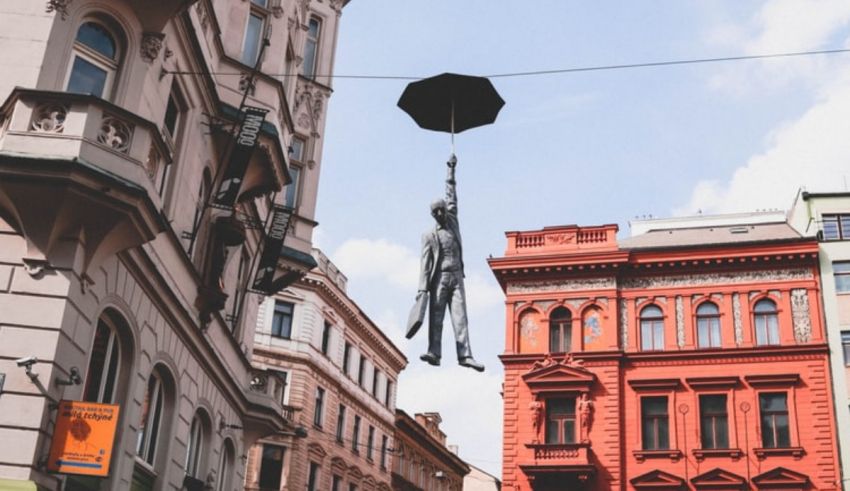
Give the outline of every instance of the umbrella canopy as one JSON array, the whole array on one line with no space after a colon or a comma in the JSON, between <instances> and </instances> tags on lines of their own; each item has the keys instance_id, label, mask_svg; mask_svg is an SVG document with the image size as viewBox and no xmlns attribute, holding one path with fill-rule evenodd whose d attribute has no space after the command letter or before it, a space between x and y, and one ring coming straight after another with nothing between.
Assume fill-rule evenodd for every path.
<instances>
[{"instance_id":1,"label":"umbrella canopy","mask_svg":"<svg viewBox=\"0 0 850 491\"><path fill-rule=\"evenodd\" d=\"M420 127L431 130L454 133L460 133L468 129L493 123L504 104L504 100L498 94L488 78L448 73L409 83L398 101L398 106L410 115Z\"/></svg>"}]
</instances>

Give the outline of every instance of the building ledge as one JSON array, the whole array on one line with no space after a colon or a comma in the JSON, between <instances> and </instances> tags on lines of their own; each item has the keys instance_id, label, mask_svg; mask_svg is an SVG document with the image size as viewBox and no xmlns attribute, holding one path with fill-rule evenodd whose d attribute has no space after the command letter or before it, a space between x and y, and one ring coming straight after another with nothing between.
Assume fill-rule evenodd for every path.
<instances>
[{"instance_id":1,"label":"building ledge","mask_svg":"<svg viewBox=\"0 0 850 491\"><path fill-rule=\"evenodd\" d=\"M668 449L664 450L636 450L632 452L634 457L638 462L642 462L647 459L661 459L665 458L669 459L673 462L676 462L682 458L683 454L681 450L675 449Z\"/></svg>"},{"instance_id":2,"label":"building ledge","mask_svg":"<svg viewBox=\"0 0 850 491\"><path fill-rule=\"evenodd\" d=\"M805 453L804 447L782 447L780 448L757 448L753 449L754 454L761 460L775 456L792 456L796 460L801 459Z\"/></svg>"},{"instance_id":3,"label":"building ledge","mask_svg":"<svg viewBox=\"0 0 850 491\"><path fill-rule=\"evenodd\" d=\"M697 460L704 460L705 458L726 457L736 460L740 458L743 453L741 449L735 448L730 448L728 449L694 449L692 452L694 456Z\"/></svg>"}]
</instances>

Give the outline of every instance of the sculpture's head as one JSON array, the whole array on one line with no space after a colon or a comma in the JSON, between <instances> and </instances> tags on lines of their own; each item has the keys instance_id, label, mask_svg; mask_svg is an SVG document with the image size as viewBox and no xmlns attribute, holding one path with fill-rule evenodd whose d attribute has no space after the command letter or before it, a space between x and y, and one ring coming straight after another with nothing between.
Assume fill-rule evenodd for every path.
<instances>
[{"instance_id":1,"label":"sculpture's head","mask_svg":"<svg viewBox=\"0 0 850 491\"><path fill-rule=\"evenodd\" d=\"M446 203L442 198L433 202L430 206L431 214L437 222L437 223L441 225L445 225L447 212L447 207Z\"/></svg>"}]
</instances>

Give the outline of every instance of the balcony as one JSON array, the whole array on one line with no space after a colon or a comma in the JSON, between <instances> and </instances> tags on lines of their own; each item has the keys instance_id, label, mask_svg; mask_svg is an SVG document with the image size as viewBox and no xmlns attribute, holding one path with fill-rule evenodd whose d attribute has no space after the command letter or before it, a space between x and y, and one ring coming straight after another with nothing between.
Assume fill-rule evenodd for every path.
<instances>
[{"instance_id":1,"label":"balcony","mask_svg":"<svg viewBox=\"0 0 850 491\"><path fill-rule=\"evenodd\" d=\"M16 88L0 108L0 204L19 230L28 240L25 261L46 264L57 237L84 235L86 248L82 272L93 269L100 259L151 240L166 227L160 214L161 204L156 185L170 161L170 153L156 125L106 101L93 96Z\"/></svg>"},{"instance_id":2,"label":"balcony","mask_svg":"<svg viewBox=\"0 0 850 491\"><path fill-rule=\"evenodd\" d=\"M532 443L524 445L533 451L533 462L520 463L520 467L527 476L532 479L559 479L576 480L584 482L596 473L596 469L589 459L589 443L551 444Z\"/></svg>"},{"instance_id":3,"label":"balcony","mask_svg":"<svg viewBox=\"0 0 850 491\"><path fill-rule=\"evenodd\" d=\"M247 395L252 406L263 411L257 411L256 417L248 419L246 427L246 435L255 439L261 438L280 431L290 431L295 432L295 415L297 408L282 403L286 385L286 379L273 370L253 369L250 374L251 378L248 385ZM282 427L277 425L283 423Z\"/></svg>"},{"instance_id":4,"label":"balcony","mask_svg":"<svg viewBox=\"0 0 850 491\"><path fill-rule=\"evenodd\" d=\"M617 250L616 233L618 229L617 225L607 225L591 227L572 226L545 227L542 231L507 232L508 243L505 256L524 255L538 255L553 254L565 252L576 252L613 251Z\"/></svg>"}]
</instances>

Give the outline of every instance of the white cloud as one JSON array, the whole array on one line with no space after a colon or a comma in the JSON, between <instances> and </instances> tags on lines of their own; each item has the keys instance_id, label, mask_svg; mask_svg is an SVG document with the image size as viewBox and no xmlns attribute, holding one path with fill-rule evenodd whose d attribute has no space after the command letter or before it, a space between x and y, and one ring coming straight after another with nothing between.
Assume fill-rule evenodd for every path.
<instances>
[{"instance_id":1,"label":"white cloud","mask_svg":"<svg viewBox=\"0 0 850 491\"><path fill-rule=\"evenodd\" d=\"M414 294L417 288L420 258L418 252L384 239L355 239L346 240L332 255L333 261L349 278L359 280L382 279L393 286L406 289Z\"/></svg>"}]
</instances>

